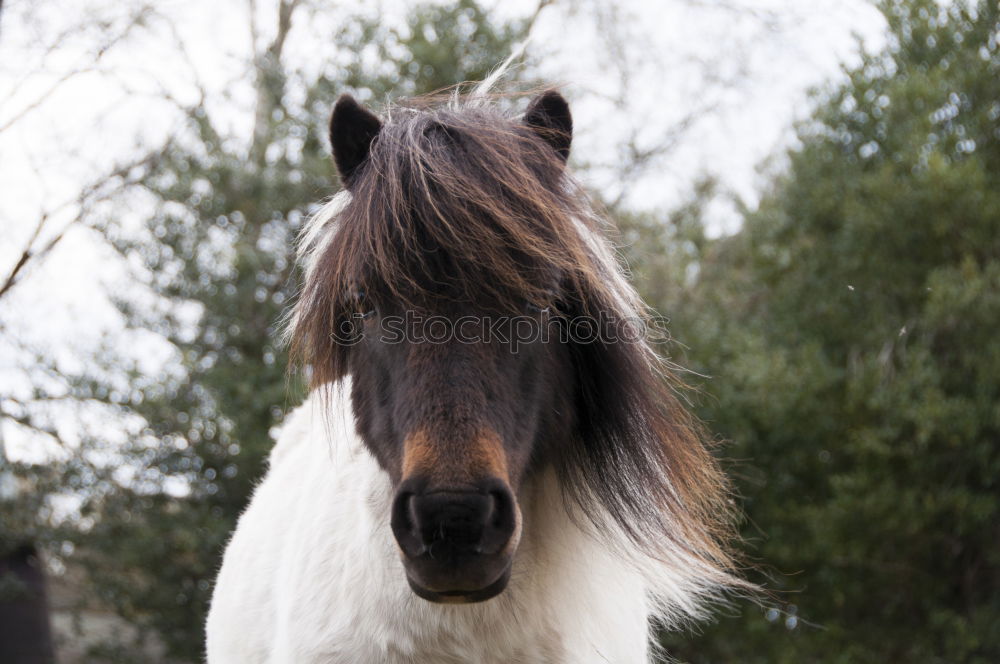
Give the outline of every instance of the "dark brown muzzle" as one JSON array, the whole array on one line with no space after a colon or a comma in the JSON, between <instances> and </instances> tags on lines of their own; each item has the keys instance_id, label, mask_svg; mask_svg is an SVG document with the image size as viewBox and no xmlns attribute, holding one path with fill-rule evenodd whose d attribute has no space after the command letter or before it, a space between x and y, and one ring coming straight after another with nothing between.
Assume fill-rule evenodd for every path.
<instances>
[{"instance_id":1,"label":"dark brown muzzle","mask_svg":"<svg viewBox=\"0 0 1000 664\"><path fill-rule=\"evenodd\" d=\"M498 479L488 479L467 487L433 487L425 480L410 478L402 483L396 493L391 514L391 526L402 554L409 582L415 593L428 600L440 602L464 602L481 601L493 597L505 588L509 577L512 556L519 537L520 519L515 499L506 483Z\"/></svg>"}]
</instances>

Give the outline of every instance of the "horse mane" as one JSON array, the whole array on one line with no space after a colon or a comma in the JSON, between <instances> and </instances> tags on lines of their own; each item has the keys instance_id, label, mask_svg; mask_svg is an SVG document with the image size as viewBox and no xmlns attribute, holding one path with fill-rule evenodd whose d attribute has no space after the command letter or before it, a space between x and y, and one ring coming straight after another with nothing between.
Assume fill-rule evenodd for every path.
<instances>
[{"instance_id":1,"label":"horse mane","mask_svg":"<svg viewBox=\"0 0 1000 664\"><path fill-rule=\"evenodd\" d=\"M330 336L357 309L356 297L384 298L418 309L439 297L491 304L519 312L525 302L552 307L567 321L581 315L647 322L652 315L626 277L604 232L609 224L548 142L513 116L481 103L453 98L443 106L424 100L391 109L367 160L351 182L351 190L337 195L307 221L298 250L307 276L288 328L294 359L311 366L314 387L333 383L348 373L348 347L332 342ZM702 616L701 598L718 597L721 590L751 587L737 577L728 543L735 538L734 502L702 428L678 399L682 386L674 370L646 339L625 341L612 338L572 345L577 383L578 443L555 461L555 470L573 513L583 514L600 534L619 544L623 553L637 550L663 621Z\"/></svg>"}]
</instances>

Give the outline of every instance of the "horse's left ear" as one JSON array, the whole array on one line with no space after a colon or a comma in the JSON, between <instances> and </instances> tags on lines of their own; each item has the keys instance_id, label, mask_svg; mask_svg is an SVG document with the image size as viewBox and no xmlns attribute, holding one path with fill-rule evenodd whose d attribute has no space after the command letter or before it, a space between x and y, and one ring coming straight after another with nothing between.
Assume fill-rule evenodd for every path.
<instances>
[{"instance_id":1,"label":"horse's left ear","mask_svg":"<svg viewBox=\"0 0 1000 664\"><path fill-rule=\"evenodd\" d=\"M334 107L330 123L330 137L334 161L345 185L349 190L352 186L354 177L362 163L368 158L372 144L381 130L381 123L377 116L357 103L351 95L343 93L337 101Z\"/></svg>"},{"instance_id":2,"label":"horse's left ear","mask_svg":"<svg viewBox=\"0 0 1000 664\"><path fill-rule=\"evenodd\" d=\"M550 90L543 93L532 101L525 114L523 120L524 124L532 129L554 149L564 162L568 159L572 137L572 119L568 104L564 97L558 91Z\"/></svg>"}]
</instances>

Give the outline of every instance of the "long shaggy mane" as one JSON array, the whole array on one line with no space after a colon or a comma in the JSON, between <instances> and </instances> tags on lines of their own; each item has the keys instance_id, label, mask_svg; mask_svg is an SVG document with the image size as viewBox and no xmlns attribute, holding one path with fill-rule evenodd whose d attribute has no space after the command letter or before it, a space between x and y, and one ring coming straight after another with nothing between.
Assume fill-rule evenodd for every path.
<instances>
[{"instance_id":1,"label":"long shaggy mane","mask_svg":"<svg viewBox=\"0 0 1000 664\"><path fill-rule=\"evenodd\" d=\"M300 245L307 276L290 324L293 355L310 366L316 387L335 382L348 372L349 348L331 341L331 334L356 310L358 295L420 307L439 297L490 303L516 312L526 301L549 307L567 321L579 315L614 317L620 320L646 321L650 312L627 281L603 232L608 224L549 144L516 118L478 100L468 103L452 101L448 104L393 107L349 193L339 194L310 220ZM574 512L587 516L598 532L621 544L622 552L641 551L641 566L670 568L671 573L648 571L664 620L700 615L699 597L715 596L724 588L750 588L736 576L727 543L734 539L733 500L702 429L679 400L680 382L648 341L612 341L572 344L576 376L577 442L554 465Z\"/></svg>"}]
</instances>

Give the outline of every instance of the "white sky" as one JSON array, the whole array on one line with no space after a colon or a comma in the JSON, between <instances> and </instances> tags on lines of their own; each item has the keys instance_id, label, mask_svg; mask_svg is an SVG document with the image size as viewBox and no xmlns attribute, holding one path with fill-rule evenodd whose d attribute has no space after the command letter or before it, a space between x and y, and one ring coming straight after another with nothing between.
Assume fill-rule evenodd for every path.
<instances>
[{"instance_id":1,"label":"white sky","mask_svg":"<svg viewBox=\"0 0 1000 664\"><path fill-rule=\"evenodd\" d=\"M695 178L708 173L752 206L764 181L757 166L793 143L792 122L808 115L807 89L838 78L840 64L856 59L856 32L871 49L882 45L883 19L866 0L623 0L599 5L619 11L626 36L630 95L624 108L616 108L607 97L618 94L624 84L606 49L607 23L595 25L588 12L593 2L558 1L543 10L528 50L541 61L541 75L562 85L573 106L575 122L574 161L592 166L585 172L588 183L614 196L626 187L626 200L635 207L665 209L680 203ZM252 120L252 87L246 75L250 46L246 0L163 0L133 36L107 52L96 71L75 75L15 123L2 128L47 92L65 73L75 69L104 34L116 34L137 2L6 0L0 24L0 279L6 276L42 213L55 210L46 233L56 233L76 211L71 202L82 185L98 173L180 128L178 109L162 99L165 91L184 104L196 101L198 83L210 92L210 108L236 140L248 135ZM32 362L13 342L29 344L70 371L85 366L95 348L133 344L151 372L170 364L170 350L152 341L121 340L121 322L105 294L124 290L127 272L91 233L76 227L42 265L26 273L24 282L0 302L0 395L28 395ZM355 11L381 11L385 21L398 21L409 1L387 0L380 4L311 1L297 17L287 47L287 63L313 71L333 65L327 36ZM641 145L653 145L693 109L706 109L643 178L623 184L616 167L624 135L636 127ZM37 458L41 452L11 424L0 428L13 458ZM713 207L712 232L734 231L739 221L731 205ZM520 16L534 9L535 0L493 1L498 16ZM276 0L258 0L258 19L264 40L271 33ZM68 415L57 422L70 438L80 419ZM133 199L123 207L138 219L145 201ZM705 71L712 71L722 82L705 81Z\"/></svg>"}]
</instances>

